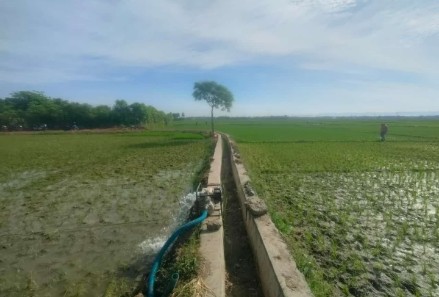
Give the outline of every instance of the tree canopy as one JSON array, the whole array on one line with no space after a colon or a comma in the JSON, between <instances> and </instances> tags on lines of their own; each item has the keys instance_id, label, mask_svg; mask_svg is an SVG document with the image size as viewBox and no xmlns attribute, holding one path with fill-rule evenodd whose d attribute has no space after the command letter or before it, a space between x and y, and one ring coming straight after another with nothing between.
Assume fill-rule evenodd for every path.
<instances>
[{"instance_id":1,"label":"tree canopy","mask_svg":"<svg viewBox=\"0 0 439 297\"><path fill-rule=\"evenodd\" d=\"M41 92L27 91L14 92L8 97L4 99L0 98L0 126L6 126L12 130L20 128L27 129L33 129L45 125L50 129L68 129L78 125L81 128L105 128L118 126L165 125L169 124L173 118L172 114L166 114L151 106L140 103L129 104L124 100L116 100L115 104L111 107L105 105L93 106L83 103L70 102L59 98L51 98L45 95Z\"/></svg>"},{"instance_id":2,"label":"tree canopy","mask_svg":"<svg viewBox=\"0 0 439 297\"><path fill-rule=\"evenodd\" d=\"M211 120L212 134L214 131L213 110L218 109L230 111L230 109L234 100L233 93L224 86L213 81L204 81L200 82L196 82L194 85L193 96L196 101L206 101L211 108Z\"/></svg>"}]
</instances>

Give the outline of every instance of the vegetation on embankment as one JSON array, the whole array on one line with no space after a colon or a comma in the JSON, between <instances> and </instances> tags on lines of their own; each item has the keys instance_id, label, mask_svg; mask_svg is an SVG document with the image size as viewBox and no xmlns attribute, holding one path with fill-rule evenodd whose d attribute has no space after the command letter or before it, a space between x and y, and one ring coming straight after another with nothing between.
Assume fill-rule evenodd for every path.
<instances>
[{"instance_id":1,"label":"vegetation on embankment","mask_svg":"<svg viewBox=\"0 0 439 297\"><path fill-rule=\"evenodd\" d=\"M199 253L200 239L199 227L195 228L182 235L178 238L171 251L164 259L157 276L157 292L163 292L173 273L179 273L179 280L171 296L186 297L198 296L205 289L202 284L200 276L201 270L201 258ZM207 185L207 179L210 169L211 158L214 152L216 143L215 138L210 138L211 142L209 147L206 151L201 165L194 176L193 183L193 187L194 191L200 183L203 189ZM191 213L188 219L194 219L191 215L199 215L195 213Z\"/></svg>"},{"instance_id":2,"label":"vegetation on embankment","mask_svg":"<svg viewBox=\"0 0 439 297\"><path fill-rule=\"evenodd\" d=\"M159 297L165 288L174 273L178 273L179 279L176 286L171 295L177 297L189 297L196 296L197 290L200 290L199 283L200 279L201 259L199 252L200 238L199 233L199 229L197 228L182 236L178 240L173 249L165 258L157 276L156 286Z\"/></svg>"}]
</instances>

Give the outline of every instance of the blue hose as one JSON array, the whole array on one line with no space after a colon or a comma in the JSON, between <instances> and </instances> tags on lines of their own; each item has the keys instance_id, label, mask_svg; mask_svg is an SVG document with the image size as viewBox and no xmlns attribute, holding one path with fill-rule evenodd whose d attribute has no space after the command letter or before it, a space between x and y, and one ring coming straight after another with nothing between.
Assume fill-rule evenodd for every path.
<instances>
[{"instance_id":1,"label":"blue hose","mask_svg":"<svg viewBox=\"0 0 439 297\"><path fill-rule=\"evenodd\" d=\"M149 275L148 282L148 292L147 297L154 297L154 285L156 277L156 274L160 266L162 259L164 255L168 249L173 243L177 238L181 234L199 224L206 219L208 214L207 210L204 210L201 215L201 216L192 221L189 222L183 225L174 232L161 249L155 258Z\"/></svg>"}]
</instances>

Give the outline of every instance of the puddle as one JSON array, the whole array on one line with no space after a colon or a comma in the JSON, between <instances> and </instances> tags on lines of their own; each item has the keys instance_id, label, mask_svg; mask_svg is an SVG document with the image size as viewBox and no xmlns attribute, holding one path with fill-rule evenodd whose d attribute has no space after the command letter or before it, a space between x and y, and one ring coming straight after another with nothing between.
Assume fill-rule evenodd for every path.
<instances>
[{"instance_id":1,"label":"puddle","mask_svg":"<svg viewBox=\"0 0 439 297\"><path fill-rule=\"evenodd\" d=\"M29 171L25 171L18 174L15 174L9 177L7 180L0 183L0 197L6 197L2 195L4 191L9 191L22 189L28 185L32 184L32 183L44 178L47 176L47 172L43 171L39 171L31 170Z\"/></svg>"}]
</instances>

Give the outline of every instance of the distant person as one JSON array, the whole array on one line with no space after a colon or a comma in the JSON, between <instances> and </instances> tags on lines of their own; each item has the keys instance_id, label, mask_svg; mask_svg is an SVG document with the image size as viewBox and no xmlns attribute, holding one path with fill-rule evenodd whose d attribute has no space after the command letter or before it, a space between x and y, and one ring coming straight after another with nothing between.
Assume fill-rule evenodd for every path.
<instances>
[{"instance_id":1,"label":"distant person","mask_svg":"<svg viewBox=\"0 0 439 297\"><path fill-rule=\"evenodd\" d=\"M388 126L386 124L382 123L381 125L380 132L381 141L385 141L385 137L386 137L388 130Z\"/></svg>"}]
</instances>

